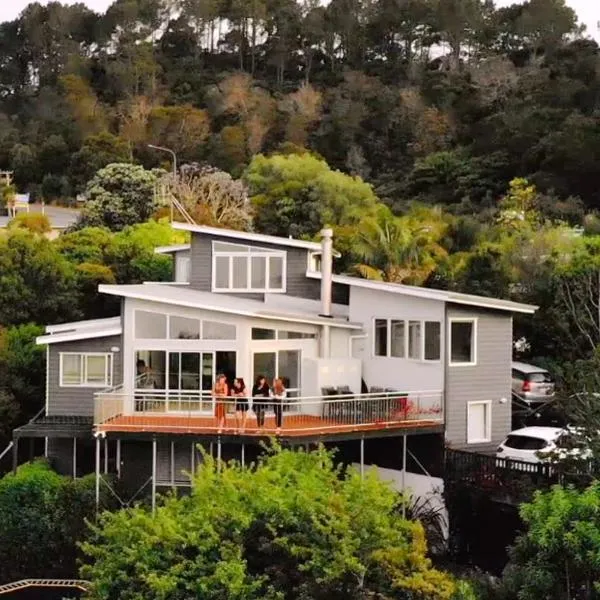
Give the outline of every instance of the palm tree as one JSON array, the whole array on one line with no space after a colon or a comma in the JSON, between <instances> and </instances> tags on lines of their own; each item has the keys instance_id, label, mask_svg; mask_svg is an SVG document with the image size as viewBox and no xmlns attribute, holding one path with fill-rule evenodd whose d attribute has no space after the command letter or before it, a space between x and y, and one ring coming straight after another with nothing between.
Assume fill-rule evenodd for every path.
<instances>
[{"instance_id":1,"label":"palm tree","mask_svg":"<svg viewBox=\"0 0 600 600\"><path fill-rule=\"evenodd\" d=\"M387 207L382 206L374 217L366 218L361 224L353 249L362 262L355 265L355 270L364 278L388 282L422 284L436 267L438 261L447 256L447 252L439 243L446 229L440 226L439 220L423 218L424 214L418 219L411 215L400 217L394 216Z\"/></svg>"}]
</instances>

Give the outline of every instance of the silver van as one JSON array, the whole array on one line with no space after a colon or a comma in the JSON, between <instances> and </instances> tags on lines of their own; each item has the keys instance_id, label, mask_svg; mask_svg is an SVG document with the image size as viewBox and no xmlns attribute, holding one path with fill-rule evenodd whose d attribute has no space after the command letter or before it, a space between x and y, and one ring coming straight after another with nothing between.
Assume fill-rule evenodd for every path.
<instances>
[{"instance_id":1,"label":"silver van","mask_svg":"<svg viewBox=\"0 0 600 600\"><path fill-rule=\"evenodd\" d=\"M542 402L550 400L555 395L555 383L550 373L546 370L529 364L518 362L512 362L512 393L518 399L523 400L529 403L534 402Z\"/></svg>"}]
</instances>

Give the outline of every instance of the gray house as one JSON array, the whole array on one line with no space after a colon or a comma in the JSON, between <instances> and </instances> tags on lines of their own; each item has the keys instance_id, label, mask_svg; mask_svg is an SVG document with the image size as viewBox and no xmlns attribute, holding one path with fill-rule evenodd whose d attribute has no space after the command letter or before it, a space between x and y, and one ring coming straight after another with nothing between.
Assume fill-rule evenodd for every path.
<instances>
[{"instance_id":1,"label":"gray house","mask_svg":"<svg viewBox=\"0 0 600 600\"><path fill-rule=\"evenodd\" d=\"M389 442L429 435L454 448L481 450L493 448L511 428L511 399L512 314L535 312L535 307L502 300L334 275L331 230L323 230L321 243L176 223L173 227L191 232L191 244L156 249L173 257L175 282L100 286L99 291L122 299L120 317L52 326L37 341L47 346L48 368L45 415L14 432L15 442L27 437L45 438L46 453L62 471L76 476L95 467L97 472L112 472L139 485L190 485L189 477L202 457L199 445L221 457L244 457L263 440L275 434L289 445L356 443L363 463L365 442L386 438ZM249 398L245 420L234 397L215 399L212 391L217 374L224 374L230 383L241 376L249 388L259 374L270 380L281 377L287 390L279 423L272 399ZM218 422L214 412L225 411L225 424Z\"/></svg>"}]
</instances>

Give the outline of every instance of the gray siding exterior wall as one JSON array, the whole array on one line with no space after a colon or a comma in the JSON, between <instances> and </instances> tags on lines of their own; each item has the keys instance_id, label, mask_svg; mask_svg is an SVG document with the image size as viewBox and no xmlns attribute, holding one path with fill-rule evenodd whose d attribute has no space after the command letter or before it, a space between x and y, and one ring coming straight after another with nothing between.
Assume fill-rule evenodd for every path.
<instances>
[{"instance_id":1,"label":"gray siding exterior wall","mask_svg":"<svg viewBox=\"0 0 600 600\"><path fill-rule=\"evenodd\" d=\"M446 363L445 418L446 426L446 442L451 448L485 451L495 449L511 429L511 370L512 348L512 319L511 314L473 309L469 310L448 304L446 311L448 340L451 318L477 318L477 364L473 366L450 366L447 358ZM491 442L483 444L467 444L467 417L468 403L475 401L491 401Z\"/></svg>"},{"instance_id":2,"label":"gray siding exterior wall","mask_svg":"<svg viewBox=\"0 0 600 600\"><path fill-rule=\"evenodd\" d=\"M73 387L60 387L60 353L69 352L89 352L110 353L112 347L118 347L122 350L122 341L121 336L106 337L51 344L49 346L48 369L47 414L63 416L93 416L94 410L94 395L101 388ZM113 363L112 386L120 385L122 381L122 352L113 353Z\"/></svg>"},{"instance_id":3,"label":"gray siding exterior wall","mask_svg":"<svg viewBox=\"0 0 600 600\"><path fill-rule=\"evenodd\" d=\"M308 262L308 251L301 248L297 248L281 245L247 242L248 245L253 245L272 250L285 251L287 255L286 294L291 296L315 300L320 299L320 280L306 277ZM224 237L192 234L191 245L191 264L190 287L195 289L212 292L212 241L244 244L244 242ZM347 286L334 284L332 294L334 303L348 305L349 291ZM263 294L235 294L235 295L259 300L263 298Z\"/></svg>"}]
</instances>

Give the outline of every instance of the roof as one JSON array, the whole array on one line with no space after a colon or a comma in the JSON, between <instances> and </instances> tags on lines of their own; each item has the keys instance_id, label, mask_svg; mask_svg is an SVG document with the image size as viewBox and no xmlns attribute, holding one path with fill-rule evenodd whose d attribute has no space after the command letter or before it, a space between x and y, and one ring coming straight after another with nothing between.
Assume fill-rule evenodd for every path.
<instances>
[{"instance_id":1,"label":"roof","mask_svg":"<svg viewBox=\"0 0 600 600\"><path fill-rule=\"evenodd\" d=\"M520 371L524 373L549 373L546 369L529 364L518 362L512 361L512 368Z\"/></svg>"},{"instance_id":2,"label":"roof","mask_svg":"<svg viewBox=\"0 0 600 600\"><path fill-rule=\"evenodd\" d=\"M13 430L13 438L28 437L80 438L87 438L91 437L93 425L93 418L81 416L43 416L29 422L22 426Z\"/></svg>"},{"instance_id":3,"label":"roof","mask_svg":"<svg viewBox=\"0 0 600 600\"><path fill-rule=\"evenodd\" d=\"M121 317L115 317L113 318L98 319L47 326L46 329L46 335L40 336L36 339L37 344L48 344L106 337L121 335L122 332Z\"/></svg>"},{"instance_id":4,"label":"roof","mask_svg":"<svg viewBox=\"0 0 600 600\"><path fill-rule=\"evenodd\" d=\"M189 244L183 244L157 247L153 250L155 254L167 254L179 252L184 251L189 251L192 245L188 243Z\"/></svg>"},{"instance_id":5,"label":"roof","mask_svg":"<svg viewBox=\"0 0 600 600\"><path fill-rule=\"evenodd\" d=\"M537 310L537 306L519 303L507 300L472 295L443 290L370 280L346 275L333 275L332 279L335 283L415 297L442 301L452 303L513 312L532 314ZM306 276L310 278L321 279L321 273L308 272Z\"/></svg>"},{"instance_id":6,"label":"roof","mask_svg":"<svg viewBox=\"0 0 600 600\"><path fill-rule=\"evenodd\" d=\"M268 235L250 232L232 230L213 227L174 222L171 226L175 229L194 233L217 236L250 242L266 243L270 244L301 248L313 251L317 251L321 250L321 244L318 242L313 242L289 238Z\"/></svg>"},{"instance_id":7,"label":"roof","mask_svg":"<svg viewBox=\"0 0 600 600\"><path fill-rule=\"evenodd\" d=\"M359 323L352 323L345 319L321 317L315 312L290 311L269 305L261 301L242 298L221 294L197 290L182 286L161 285L153 284L137 284L133 285L99 285L98 292L123 297L162 303L197 309L202 309L214 312L252 317L256 318L319 325L328 325L335 327L360 330L364 326Z\"/></svg>"},{"instance_id":8,"label":"roof","mask_svg":"<svg viewBox=\"0 0 600 600\"><path fill-rule=\"evenodd\" d=\"M562 428L538 426L533 426L512 431L507 435L515 435L538 438L549 441L553 441L565 430Z\"/></svg>"}]
</instances>

